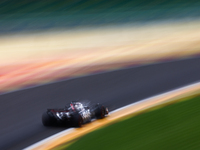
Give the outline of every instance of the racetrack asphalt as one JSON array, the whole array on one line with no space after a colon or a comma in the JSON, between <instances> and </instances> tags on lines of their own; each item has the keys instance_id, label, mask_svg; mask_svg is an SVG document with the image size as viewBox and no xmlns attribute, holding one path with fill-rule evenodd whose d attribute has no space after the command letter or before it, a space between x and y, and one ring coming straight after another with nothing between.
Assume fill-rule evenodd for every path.
<instances>
[{"instance_id":1,"label":"racetrack asphalt","mask_svg":"<svg viewBox=\"0 0 200 150\"><path fill-rule=\"evenodd\" d=\"M0 95L0 111L1 113L0 118L1 122L0 127L0 149L5 149L13 150L22 149L38 141L65 129L64 127L43 127L41 120L42 113L48 108L53 108L62 107L72 100L88 100L94 103L100 102L109 107L111 111L126 105L157 94L196 82L200 80L200 56L193 58L188 58L169 62L145 65L141 66L123 69L110 72L87 76L41 86L23 90L14 92L7 94Z\"/></svg>"}]
</instances>

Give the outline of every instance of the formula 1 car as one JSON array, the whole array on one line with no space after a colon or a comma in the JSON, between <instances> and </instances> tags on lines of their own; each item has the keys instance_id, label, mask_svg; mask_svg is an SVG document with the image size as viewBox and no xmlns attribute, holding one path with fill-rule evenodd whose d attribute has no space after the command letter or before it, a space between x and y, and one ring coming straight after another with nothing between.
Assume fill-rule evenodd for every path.
<instances>
[{"instance_id":1,"label":"formula 1 car","mask_svg":"<svg viewBox=\"0 0 200 150\"><path fill-rule=\"evenodd\" d=\"M80 102L71 102L70 104L65 106L65 108L59 109L47 109L47 111L43 113L42 118L42 122L44 126L53 126L60 125L76 127L81 127L83 123L84 124L90 122L91 122L91 120L95 118L97 119L101 119L108 115L108 108L100 104L99 103L93 106L94 107L85 106Z\"/></svg>"}]
</instances>

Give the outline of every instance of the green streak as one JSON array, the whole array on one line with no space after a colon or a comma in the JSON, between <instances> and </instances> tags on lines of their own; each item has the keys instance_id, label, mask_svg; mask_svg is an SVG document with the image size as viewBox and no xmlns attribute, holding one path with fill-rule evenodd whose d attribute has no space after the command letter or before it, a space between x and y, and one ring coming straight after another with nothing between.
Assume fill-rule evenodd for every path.
<instances>
[{"instance_id":1,"label":"green streak","mask_svg":"<svg viewBox=\"0 0 200 150\"><path fill-rule=\"evenodd\" d=\"M150 111L127 119L122 121L100 129L90 133L84 136L72 144L68 147L63 149L73 150L82 149L92 150L94 149L98 150L105 149L103 150L112 149L119 150L124 149L129 150L154 150L158 149L163 150L191 150L200 149L200 108L200 97L198 96L189 100L178 102L159 109L153 109Z\"/></svg>"},{"instance_id":2,"label":"green streak","mask_svg":"<svg viewBox=\"0 0 200 150\"><path fill-rule=\"evenodd\" d=\"M150 1L146 0L136 0L132 1L128 0L116 0L112 1L106 0L69 0L65 1L57 0L47 0L49 1L35 0L30 1L24 0L4 0L0 2L0 32L4 33L26 31L32 31L54 29L61 29L83 27L110 25L133 23L143 23L145 24L150 21L169 20L167 19L177 20L187 18L195 17L195 18L200 16L200 0L176 0L172 1L166 0L154 0Z\"/></svg>"}]
</instances>

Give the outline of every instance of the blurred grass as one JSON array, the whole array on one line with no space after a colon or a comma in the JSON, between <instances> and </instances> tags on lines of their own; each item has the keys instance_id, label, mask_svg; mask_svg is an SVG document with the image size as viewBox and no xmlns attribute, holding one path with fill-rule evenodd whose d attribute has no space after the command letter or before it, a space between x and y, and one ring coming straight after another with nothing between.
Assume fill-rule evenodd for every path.
<instances>
[{"instance_id":1,"label":"blurred grass","mask_svg":"<svg viewBox=\"0 0 200 150\"><path fill-rule=\"evenodd\" d=\"M145 113L139 115L122 121L104 128L97 130L86 135L78 140L67 147L68 150L83 149L83 148L88 150L93 149L99 150L104 149L119 149L150 150L160 149L165 150L189 150L196 150L200 149L200 114L200 96L196 97L186 101L182 101L159 109L154 109L149 112ZM59 149L66 149L63 145Z\"/></svg>"}]
</instances>

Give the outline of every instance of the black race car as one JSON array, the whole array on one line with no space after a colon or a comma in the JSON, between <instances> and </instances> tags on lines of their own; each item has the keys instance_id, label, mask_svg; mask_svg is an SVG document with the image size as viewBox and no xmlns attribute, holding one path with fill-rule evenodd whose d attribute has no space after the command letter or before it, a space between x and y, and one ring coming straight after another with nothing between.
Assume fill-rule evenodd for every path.
<instances>
[{"instance_id":1,"label":"black race car","mask_svg":"<svg viewBox=\"0 0 200 150\"><path fill-rule=\"evenodd\" d=\"M83 123L84 124L90 122L91 122L91 120L95 118L97 119L101 119L108 115L108 108L100 104L97 104L91 107L83 105L83 103L79 102L71 102L70 104L65 106L65 108L59 109L47 109L47 111L43 113L42 118L42 122L44 126L53 126L60 125L76 127L81 127Z\"/></svg>"}]
</instances>

